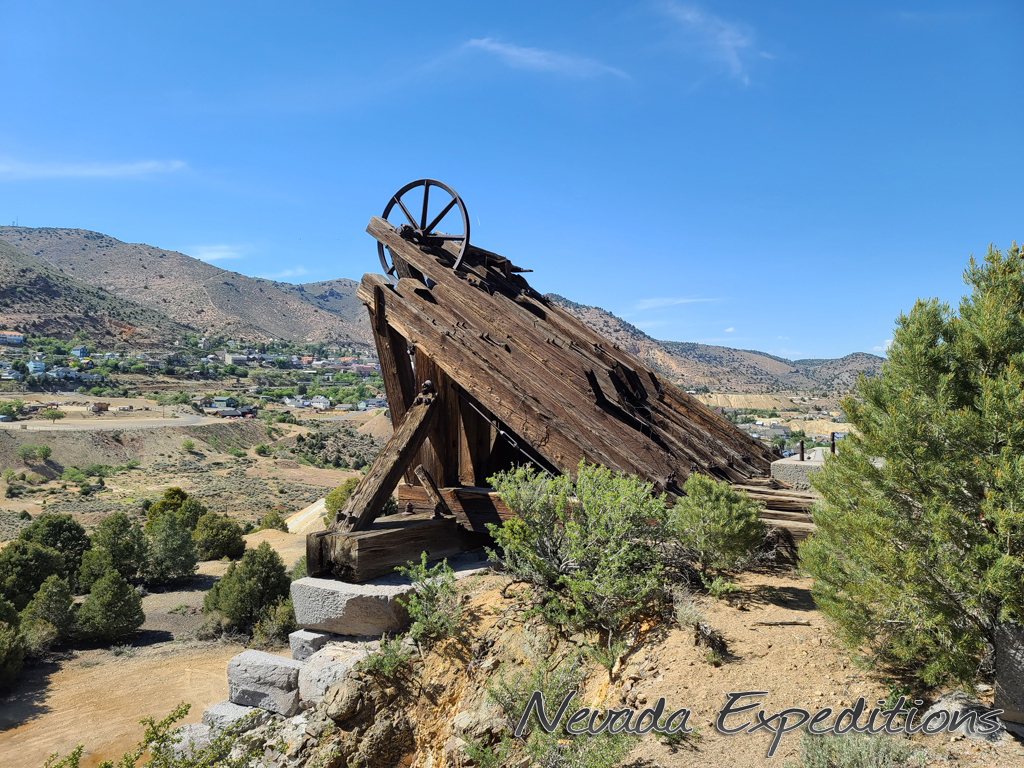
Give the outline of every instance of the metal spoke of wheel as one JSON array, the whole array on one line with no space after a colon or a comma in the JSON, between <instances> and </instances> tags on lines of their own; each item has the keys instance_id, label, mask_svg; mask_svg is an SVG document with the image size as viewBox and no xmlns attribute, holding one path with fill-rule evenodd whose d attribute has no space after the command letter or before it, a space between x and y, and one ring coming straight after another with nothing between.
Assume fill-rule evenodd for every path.
<instances>
[{"instance_id":1,"label":"metal spoke of wheel","mask_svg":"<svg viewBox=\"0 0 1024 768\"><path fill-rule=\"evenodd\" d=\"M414 227L416 226L416 222L402 201L400 197L396 196L393 200L398 203L398 204L411 225Z\"/></svg>"},{"instance_id":2,"label":"metal spoke of wheel","mask_svg":"<svg viewBox=\"0 0 1024 768\"><path fill-rule=\"evenodd\" d=\"M440 213L428 225L423 228L426 233L434 232L433 231L439 223L456 204L459 200L457 198L453 198Z\"/></svg>"},{"instance_id":3,"label":"metal spoke of wheel","mask_svg":"<svg viewBox=\"0 0 1024 768\"><path fill-rule=\"evenodd\" d=\"M422 212L420 227L424 234L429 233L430 230L426 228L428 208L428 200L430 184L428 180L424 185L423 197Z\"/></svg>"}]
</instances>

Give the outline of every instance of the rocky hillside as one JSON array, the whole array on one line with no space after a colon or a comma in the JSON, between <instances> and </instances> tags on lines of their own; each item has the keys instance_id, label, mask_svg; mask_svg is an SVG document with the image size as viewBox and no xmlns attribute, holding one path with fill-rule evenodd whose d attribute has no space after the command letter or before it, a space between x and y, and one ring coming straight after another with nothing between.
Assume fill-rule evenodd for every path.
<instances>
[{"instance_id":1,"label":"rocky hillside","mask_svg":"<svg viewBox=\"0 0 1024 768\"><path fill-rule=\"evenodd\" d=\"M876 376L884 359L870 354L856 353L837 359L790 360L761 352L688 342L659 341L604 309L576 303L556 294L547 294L546 298L557 304L624 349L635 355L679 385L688 388L706 386L716 391L755 392L778 390L804 390L821 389L831 391L849 389L861 372Z\"/></svg>"},{"instance_id":2,"label":"rocky hillside","mask_svg":"<svg viewBox=\"0 0 1024 768\"><path fill-rule=\"evenodd\" d=\"M165 314L65 274L36 257L30 256L0 240L0 327L32 334L69 338L76 332L86 331L92 339L100 341L123 341L132 345L164 345L183 335L188 329Z\"/></svg>"},{"instance_id":3,"label":"rocky hillside","mask_svg":"<svg viewBox=\"0 0 1024 768\"><path fill-rule=\"evenodd\" d=\"M278 338L299 341L365 345L371 341L364 313L354 297L354 281L341 280L298 286L233 273L184 254L141 244L129 244L99 233L76 229L0 227L0 240L70 276L167 315L202 332L244 337L249 340Z\"/></svg>"}]
</instances>

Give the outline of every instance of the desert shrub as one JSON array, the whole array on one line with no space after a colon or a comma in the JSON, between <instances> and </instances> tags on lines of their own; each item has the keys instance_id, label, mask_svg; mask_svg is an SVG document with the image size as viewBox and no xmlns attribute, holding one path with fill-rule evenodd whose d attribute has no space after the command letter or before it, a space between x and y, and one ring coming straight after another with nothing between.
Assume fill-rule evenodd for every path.
<instances>
[{"instance_id":1,"label":"desert shrub","mask_svg":"<svg viewBox=\"0 0 1024 768\"><path fill-rule=\"evenodd\" d=\"M218 611L229 619L233 625L243 631L249 631L281 601L289 597L291 583L280 555L272 549L266 541L254 550L247 551L238 563L232 563L225 575L215 583L204 599L204 612Z\"/></svg>"},{"instance_id":2,"label":"desert shrub","mask_svg":"<svg viewBox=\"0 0 1024 768\"><path fill-rule=\"evenodd\" d=\"M277 510L267 513L259 522L258 530L265 530L270 529L279 530L284 532L288 532L288 527L287 523Z\"/></svg>"},{"instance_id":3,"label":"desert shrub","mask_svg":"<svg viewBox=\"0 0 1024 768\"><path fill-rule=\"evenodd\" d=\"M290 597L281 600L267 609L263 616L257 621L253 628L253 645L257 647L276 647L288 644L290 634L298 629L292 601Z\"/></svg>"},{"instance_id":4,"label":"desert shrub","mask_svg":"<svg viewBox=\"0 0 1024 768\"><path fill-rule=\"evenodd\" d=\"M353 477L347 479L339 486L328 493L325 499L325 508L331 518L341 511L359 483L359 478Z\"/></svg>"},{"instance_id":5,"label":"desert shrub","mask_svg":"<svg viewBox=\"0 0 1024 768\"><path fill-rule=\"evenodd\" d=\"M841 736L817 736L805 733L801 736L801 749L799 761L786 763L787 768L920 768L926 764L926 753L920 746L911 742L884 735L873 736L848 733Z\"/></svg>"},{"instance_id":6,"label":"desert shrub","mask_svg":"<svg viewBox=\"0 0 1024 768\"><path fill-rule=\"evenodd\" d=\"M696 563L703 576L740 567L760 545L766 529L759 516L761 506L744 493L733 490L729 484L693 472L682 487L685 493L668 512L665 529L666 544L684 558Z\"/></svg>"},{"instance_id":7,"label":"desert shrub","mask_svg":"<svg viewBox=\"0 0 1024 768\"><path fill-rule=\"evenodd\" d=\"M185 439L182 444L182 448L186 453L190 453L194 450L195 446L195 442L190 439Z\"/></svg>"},{"instance_id":8,"label":"desert shrub","mask_svg":"<svg viewBox=\"0 0 1024 768\"><path fill-rule=\"evenodd\" d=\"M4 481L9 484L14 482L18 473L14 469L10 468L3 469L2 476Z\"/></svg>"},{"instance_id":9,"label":"desert shrub","mask_svg":"<svg viewBox=\"0 0 1024 768\"><path fill-rule=\"evenodd\" d=\"M133 580L145 569L148 556L148 543L142 526L130 519L126 513L118 512L101 521L92 535L92 549L102 552L106 552L109 557L111 566L126 580ZM97 559L90 563L90 572L94 578L102 576L102 572L97 573ZM92 588L82 584L81 589Z\"/></svg>"},{"instance_id":10,"label":"desert shrub","mask_svg":"<svg viewBox=\"0 0 1024 768\"><path fill-rule=\"evenodd\" d=\"M24 642L25 653L26 657L38 657L45 656L60 640L60 635L57 629L50 623L44 620L39 620L22 625L22 634Z\"/></svg>"},{"instance_id":11,"label":"desert shrub","mask_svg":"<svg viewBox=\"0 0 1024 768\"><path fill-rule=\"evenodd\" d=\"M35 624L47 624L55 634L53 640L60 643L71 636L75 620L72 593L66 581L59 576L54 575L47 578L21 615L21 625L24 632L30 633Z\"/></svg>"},{"instance_id":12,"label":"desert shrub","mask_svg":"<svg viewBox=\"0 0 1024 768\"><path fill-rule=\"evenodd\" d=\"M497 556L512 578L532 584L539 588L542 614L549 623L614 632L625 622L657 610L667 599L662 587L662 569L653 546L666 511L664 497L653 495L651 485L631 476L617 474L605 468L580 463L575 480L567 475L552 478L525 467L489 479L515 516L500 527L488 525L502 552Z\"/></svg>"},{"instance_id":13,"label":"desert shrub","mask_svg":"<svg viewBox=\"0 0 1024 768\"><path fill-rule=\"evenodd\" d=\"M397 571L411 580L414 590L407 598L399 598L399 602L406 607L413 622L408 633L416 642L425 644L461 635L465 629L461 625L463 614L461 595L456 587L455 576L446 559L431 568L427 568L427 553L423 552L419 564L409 562L407 566L395 568Z\"/></svg>"},{"instance_id":14,"label":"desert shrub","mask_svg":"<svg viewBox=\"0 0 1024 768\"><path fill-rule=\"evenodd\" d=\"M229 446L226 451L231 455L237 458L241 458L246 456L246 452L234 446Z\"/></svg>"},{"instance_id":15,"label":"desert shrub","mask_svg":"<svg viewBox=\"0 0 1024 768\"><path fill-rule=\"evenodd\" d=\"M909 668L929 685L950 678L971 682L990 646L998 657L1004 647L1002 625L1018 626L1024 622L1024 469L1024 281L1024 252L1015 244L1005 252L990 248L982 264L972 259L963 277L971 292L962 298L957 312L936 300L919 300L908 314L899 316L880 376L861 380L842 408L856 428L813 477L812 484L823 496L813 511L816 532L800 547L800 564L814 579L812 593L819 610L836 627L841 640L875 664Z\"/></svg>"},{"instance_id":16,"label":"desert shrub","mask_svg":"<svg viewBox=\"0 0 1024 768\"><path fill-rule=\"evenodd\" d=\"M245 550L245 543L241 526L226 515L219 515L209 512L199 518L193 536L200 560L209 560L220 559L224 557L237 558L241 556Z\"/></svg>"},{"instance_id":17,"label":"desert shrub","mask_svg":"<svg viewBox=\"0 0 1024 768\"><path fill-rule=\"evenodd\" d=\"M487 696L500 707L506 719L508 731L515 730L534 691L543 694L546 715L550 718L570 692L578 693L571 701L558 727L549 735L540 727L535 709L527 723L520 744L503 741L495 751L506 756L501 766L526 765L563 766L567 768L609 768L619 764L638 741L638 737L628 734L609 735L606 731L595 737L587 735L575 736L565 731L564 724L584 704L580 701L586 676L581 657L570 657L551 664L550 660L532 659L526 664L516 665L516 670L510 674L504 665L487 687Z\"/></svg>"},{"instance_id":18,"label":"desert shrub","mask_svg":"<svg viewBox=\"0 0 1024 768\"><path fill-rule=\"evenodd\" d=\"M190 578L195 574L197 567L197 554L191 531L183 525L177 514L166 514L154 521L149 537L149 555L144 572L145 580L152 584L166 584Z\"/></svg>"},{"instance_id":19,"label":"desert shrub","mask_svg":"<svg viewBox=\"0 0 1024 768\"><path fill-rule=\"evenodd\" d=\"M400 638L390 638L382 637L379 649L361 659L356 665L359 670L364 672L383 682L391 681L408 668L412 657L412 649L406 647Z\"/></svg>"},{"instance_id":20,"label":"desert shrub","mask_svg":"<svg viewBox=\"0 0 1024 768\"><path fill-rule=\"evenodd\" d=\"M74 587L82 557L91 545L88 535L83 526L67 514L42 513L19 533L19 539L33 542L55 550L64 557L62 574L68 581L70 586Z\"/></svg>"},{"instance_id":21,"label":"desert shrub","mask_svg":"<svg viewBox=\"0 0 1024 768\"><path fill-rule=\"evenodd\" d=\"M271 455L271 449L265 443L261 443L254 448L254 452L259 456L264 457Z\"/></svg>"},{"instance_id":22,"label":"desert shrub","mask_svg":"<svg viewBox=\"0 0 1024 768\"><path fill-rule=\"evenodd\" d=\"M94 583L88 596L81 606L78 613L79 632L89 639L107 642L129 635L141 626L145 620L141 598L134 588L115 570L110 570L104 576Z\"/></svg>"},{"instance_id":23,"label":"desert shrub","mask_svg":"<svg viewBox=\"0 0 1024 768\"><path fill-rule=\"evenodd\" d=\"M203 618L199 626L195 631L195 635L198 640L215 640L233 632L234 628L232 623L218 611L211 611L204 614Z\"/></svg>"},{"instance_id":24,"label":"desert shrub","mask_svg":"<svg viewBox=\"0 0 1024 768\"><path fill-rule=\"evenodd\" d=\"M16 681L21 671L25 654L25 642L17 623L0 621L0 691L5 691L10 689Z\"/></svg>"},{"instance_id":25,"label":"desert shrub","mask_svg":"<svg viewBox=\"0 0 1024 768\"><path fill-rule=\"evenodd\" d=\"M62 554L54 550L36 543L19 539L8 544L0 551L0 596L14 605L19 611L25 608L48 577L64 573Z\"/></svg>"},{"instance_id":26,"label":"desert shrub","mask_svg":"<svg viewBox=\"0 0 1024 768\"><path fill-rule=\"evenodd\" d=\"M35 460L38 455L38 447L31 445L22 445L17 448L16 454L23 463L27 464Z\"/></svg>"},{"instance_id":27,"label":"desert shrub","mask_svg":"<svg viewBox=\"0 0 1024 768\"><path fill-rule=\"evenodd\" d=\"M302 555L289 572L289 576L292 581L307 577L308 575L306 556Z\"/></svg>"},{"instance_id":28,"label":"desert shrub","mask_svg":"<svg viewBox=\"0 0 1024 768\"><path fill-rule=\"evenodd\" d=\"M147 521L146 526L148 531L154 521L159 518L168 513L177 513L185 502L189 497L185 491L178 487L170 487L165 490L162 498L148 507L147 512Z\"/></svg>"},{"instance_id":29,"label":"desert shrub","mask_svg":"<svg viewBox=\"0 0 1024 768\"><path fill-rule=\"evenodd\" d=\"M38 447L37 452L38 457L41 461L46 462L52 455L52 448L46 445Z\"/></svg>"}]
</instances>

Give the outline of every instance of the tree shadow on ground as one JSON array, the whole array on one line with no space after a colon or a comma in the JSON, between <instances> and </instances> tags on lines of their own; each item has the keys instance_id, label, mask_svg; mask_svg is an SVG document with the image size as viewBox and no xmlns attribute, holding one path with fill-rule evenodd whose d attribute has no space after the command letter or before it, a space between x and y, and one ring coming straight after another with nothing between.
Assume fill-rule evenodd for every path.
<instances>
[{"instance_id":1,"label":"tree shadow on ground","mask_svg":"<svg viewBox=\"0 0 1024 768\"><path fill-rule=\"evenodd\" d=\"M775 605L789 610L806 612L816 610L816 606L809 589L793 586L749 585L742 588L742 601L751 606L762 606Z\"/></svg>"},{"instance_id":2,"label":"tree shadow on ground","mask_svg":"<svg viewBox=\"0 0 1024 768\"><path fill-rule=\"evenodd\" d=\"M14 690L0 700L0 732L12 729L28 721L52 711L45 701L51 677L61 669L63 663L70 661L76 657L72 651L58 654L51 654L45 658L27 662L23 668L22 674L15 684Z\"/></svg>"}]
</instances>

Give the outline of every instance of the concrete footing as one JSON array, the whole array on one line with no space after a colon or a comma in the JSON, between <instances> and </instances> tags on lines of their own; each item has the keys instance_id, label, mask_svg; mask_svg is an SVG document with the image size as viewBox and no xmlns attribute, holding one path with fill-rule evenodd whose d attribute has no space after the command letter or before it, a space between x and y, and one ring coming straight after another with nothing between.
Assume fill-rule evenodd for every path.
<instances>
[{"instance_id":1,"label":"concrete footing","mask_svg":"<svg viewBox=\"0 0 1024 768\"><path fill-rule=\"evenodd\" d=\"M248 650L233 657L228 663L227 674L229 686L229 699L232 703L246 707L255 707L286 716L294 715L299 709L298 677L302 662L255 650Z\"/></svg>"}]
</instances>

